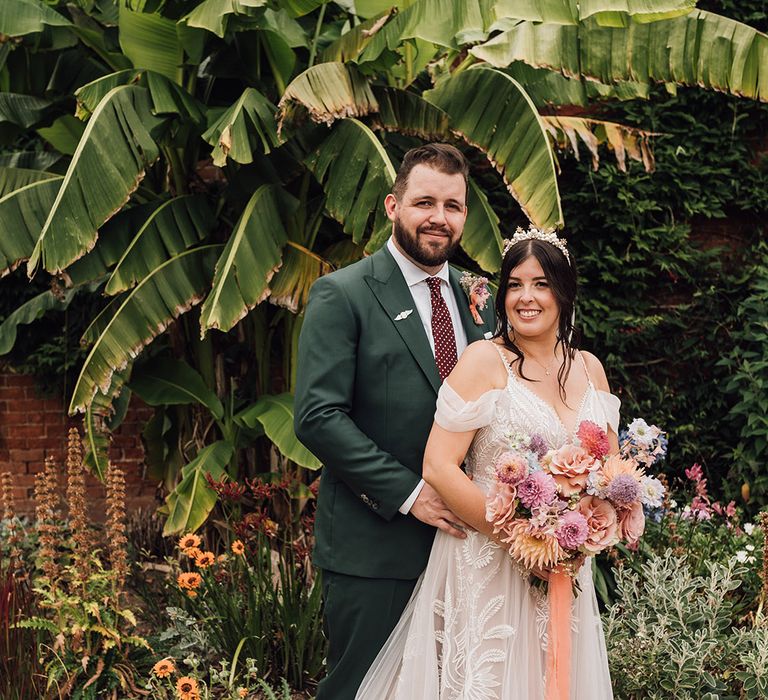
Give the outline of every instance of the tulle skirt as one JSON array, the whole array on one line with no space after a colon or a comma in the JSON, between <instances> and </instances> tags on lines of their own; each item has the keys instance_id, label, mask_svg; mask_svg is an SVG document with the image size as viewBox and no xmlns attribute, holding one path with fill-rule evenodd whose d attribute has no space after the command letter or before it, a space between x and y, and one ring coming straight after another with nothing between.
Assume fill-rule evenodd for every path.
<instances>
[{"instance_id":1,"label":"tulle skirt","mask_svg":"<svg viewBox=\"0 0 768 700\"><path fill-rule=\"evenodd\" d=\"M438 531L427 566L398 624L366 675L355 700L540 700L544 698L548 615L546 595L520 574L505 551L479 533L470 533L464 541ZM572 618L572 655L571 700L609 700L613 698L603 633L588 560L578 575L581 591L574 602Z\"/></svg>"}]
</instances>

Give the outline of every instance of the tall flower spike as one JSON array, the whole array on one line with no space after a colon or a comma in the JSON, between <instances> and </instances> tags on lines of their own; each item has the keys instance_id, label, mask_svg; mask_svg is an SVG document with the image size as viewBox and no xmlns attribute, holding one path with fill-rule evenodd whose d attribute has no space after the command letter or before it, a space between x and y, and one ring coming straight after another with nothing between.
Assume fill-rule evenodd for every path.
<instances>
[{"instance_id":1,"label":"tall flower spike","mask_svg":"<svg viewBox=\"0 0 768 700\"><path fill-rule=\"evenodd\" d=\"M88 513L86 497L85 472L83 464L81 439L79 432L76 428L71 428L68 437L68 445L66 466L68 479L67 486L67 498L72 539L73 560L75 575L72 583L85 585L90 571L90 560L92 539L90 534Z\"/></svg>"},{"instance_id":2,"label":"tall flower spike","mask_svg":"<svg viewBox=\"0 0 768 700\"><path fill-rule=\"evenodd\" d=\"M124 585L128 570L126 546L127 542L126 533L125 480L125 473L118 467L110 463L106 476L106 485L107 515L105 532L107 539L107 548L112 572L116 586L116 597L118 597Z\"/></svg>"},{"instance_id":3,"label":"tall flower spike","mask_svg":"<svg viewBox=\"0 0 768 700\"><path fill-rule=\"evenodd\" d=\"M8 521L12 521L15 516L15 507L12 489L12 477L10 472L3 472L0 476L0 503L2 506L2 518Z\"/></svg>"},{"instance_id":4,"label":"tall flower spike","mask_svg":"<svg viewBox=\"0 0 768 700\"><path fill-rule=\"evenodd\" d=\"M44 470L36 475L35 484L36 524L39 546L38 555L43 572L52 584L58 577L60 572L57 559L57 552L59 545L60 529L59 524L60 514L58 508L59 501L58 486L58 470L52 457L46 457Z\"/></svg>"},{"instance_id":5,"label":"tall flower spike","mask_svg":"<svg viewBox=\"0 0 768 700\"><path fill-rule=\"evenodd\" d=\"M760 523L763 537L763 565L761 577L762 579L762 598L763 606L767 600L768 602L768 512L764 511L759 514L758 519Z\"/></svg>"}]
</instances>

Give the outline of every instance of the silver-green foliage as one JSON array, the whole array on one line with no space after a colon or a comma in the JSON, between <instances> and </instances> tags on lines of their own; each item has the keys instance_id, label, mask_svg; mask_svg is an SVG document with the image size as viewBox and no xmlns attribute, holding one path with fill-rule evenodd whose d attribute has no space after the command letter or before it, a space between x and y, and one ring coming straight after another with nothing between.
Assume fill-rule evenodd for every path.
<instances>
[{"instance_id":1,"label":"silver-green foliage","mask_svg":"<svg viewBox=\"0 0 768 700\"><path fill-rule=\"evenodd\" d=\"M728 564L708 563L705 575L693 575L685 559L668 549L664 554L651 556L638 572L626 567L615 572L619 598L604 616L604 628L615 696L624 700L669 700L725 700L729 698L759 698L768 696L768 627L760 616L754 627L738 629L732 625L736 614L733 592L738 589L745 571L734 559Z\"/></svg>"}]
</instances>

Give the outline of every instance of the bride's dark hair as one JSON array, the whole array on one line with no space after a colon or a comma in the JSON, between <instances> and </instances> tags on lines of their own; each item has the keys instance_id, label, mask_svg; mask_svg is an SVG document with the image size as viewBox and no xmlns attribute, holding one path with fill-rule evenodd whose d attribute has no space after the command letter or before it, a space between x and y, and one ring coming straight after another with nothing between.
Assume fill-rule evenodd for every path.
<instances>
[{"instance_id":1,"label":"bride's dark hair","mask_svg":"<svg viewBox=\"0 0 768 700\"><path fill-rule=\"evenodd\" d=\"M578 344L580 335L573 323L573 314L577 290L577 274L572 255L570 262L560 250L548 242L534 239L521 241L511 246L503 260L499 277L499 285L495 300L495 307L498 326L494 337L501 337L505 347L518 358L518 375L524 379L529 379L523 374L524 354L514 342L514 333L507 316L505 303L510 274L519 265L530 256L534 256L540 264L558 305L559 317L557 343L562 349L563 360L558 371L557 377L561 398L566 402L565 385Z\"/></svg>"}]
</instances>

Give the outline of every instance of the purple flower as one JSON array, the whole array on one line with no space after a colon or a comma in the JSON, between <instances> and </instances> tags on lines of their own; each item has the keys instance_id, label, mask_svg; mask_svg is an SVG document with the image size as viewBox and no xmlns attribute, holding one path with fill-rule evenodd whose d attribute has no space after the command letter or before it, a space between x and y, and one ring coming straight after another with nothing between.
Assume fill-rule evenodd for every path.
<instances>
[{"instance_id":1,"label":"purple flower","mask_svg":"<svg viewBox=\"0 0 768 700\"><path fill-rule=\"evenodd\" d=\"M536 508L551 503L556 495L556 485L552 476L541 471L536 471L531 474L520 483L517 488L517 494L520 501L525 507L532 508Z\"/></svg>"},{"instance_id":2,"label":"purple flower","mask_svg":"<svg viewBox=\"0 0 768 700\"><path fill-rule=\"evenodd\" d=\"M560 518L560 523L555 533L557 539L562 548L574 550L581 546L586 540L589 533L588 522L582 513L578 511L568 511Z\"/></svg>"},{"instance_id":3,"label":"purple flower","mask_svg":"<svg viewBox=\"0 0 768 700\"><path fill-rule=\"evenodd\" d=\"M543 437L538 434L534 433L531 437L529 445L529 449L533 452L540 458L544 457L548 450L546 443Z\"/></svg>"},{"instance_id":4,"label":"purple flower","mask_svg":"<svg viewBox=\"0 0 768 700\"><path fill-rule=\"evenodd\" d=\"M620 474L613 479L607 487L605 493L606 497L616 505L620 507L627 507L637 501L640 495L640 486L635 478L628 474Z\"/></svg>"}]
</instances>

